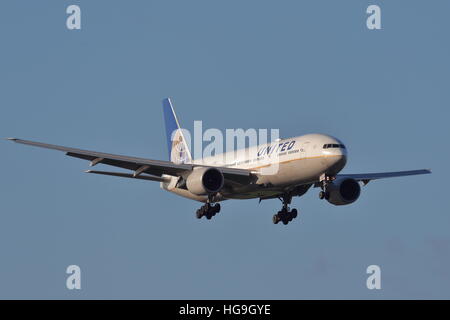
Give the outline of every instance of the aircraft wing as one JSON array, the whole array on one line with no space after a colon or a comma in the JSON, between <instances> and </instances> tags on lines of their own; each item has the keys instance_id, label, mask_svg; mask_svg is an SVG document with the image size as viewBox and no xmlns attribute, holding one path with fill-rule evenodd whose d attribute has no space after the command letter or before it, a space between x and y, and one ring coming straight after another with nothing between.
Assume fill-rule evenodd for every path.
<instances>
[{"instance_id":1,"label":"aircraft wing","mask_svg":"<svg viewBox=\"0 0 450 320\"><path fill-rule=\"evenodd\" d=\"M403 171L393 172L374 173L352 174L339 174L335 177L338 178L350 178L354 179L358 181L362 181L365 184L372 180L387 178L406 176L423 174L427 174L431 173L431 170L427 169L422 169L420 170Z\"/></svg>"},{"instance_id":2,"label":"aircraft wing","mask_svg":"<svg viewBox=\"0 0 450 320\"><path fill-rule=\"evenodd\" d=\"M203 165L189 164L178 164L168 161L164 161L118 155L85 150L55 145L14 138L8 138L8 140L18 143L44 148L56 150L65 152L69 156L91 161L91 167L99 163L135 171L132 175L111 172L95 171L88 170L87 172L101 174L158 181L165 181L160 177L164 174L174 176L180 176L193 170L194 167ZM243 169L220 167L215 167L223 173L225 180L234 181L240 183L244 181L250 181L253 177L251 171ZM147 176L139 175L143 173L153 176L149 178Z\"/></svg>"}]
</instances>

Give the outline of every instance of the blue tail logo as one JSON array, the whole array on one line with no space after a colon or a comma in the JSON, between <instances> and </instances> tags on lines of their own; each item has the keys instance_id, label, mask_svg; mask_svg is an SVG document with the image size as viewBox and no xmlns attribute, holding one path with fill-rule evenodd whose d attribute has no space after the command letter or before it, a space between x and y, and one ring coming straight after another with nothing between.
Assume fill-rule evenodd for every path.
<instances>
[{"instance_id":1,"label":"blue tail logo","mask_svg":"<svg viewBox=\"0 0 450 320\"><path fill-rule=\"evenodd\" d=\"M169 160L173 162L178 164L183 163L190 163L192 160L191 155L184 136L182 128L180 126L171 102L170 98L163 99L163 108L165 123L167 140L169 156Z\"/></svg>"}]
</instances>

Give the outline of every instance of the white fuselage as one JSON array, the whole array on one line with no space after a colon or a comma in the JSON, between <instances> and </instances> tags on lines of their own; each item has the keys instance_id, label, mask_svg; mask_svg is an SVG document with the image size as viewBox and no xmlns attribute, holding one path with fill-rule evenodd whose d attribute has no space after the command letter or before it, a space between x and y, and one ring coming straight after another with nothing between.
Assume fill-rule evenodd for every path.
<instances>
[{"instance_id":1,"label":"white fuselage","mask_svg":"<svg viewBox=\"0 0 450 320\"><path fill-rule=\"evenodd\" d=\"M270 143L225 153L193 161L197 164L235 168L251 170L257 177L256 183L221 192L220 199L242 199L266 197L292 187L311 184L319 181L321 174L335 175L345 166L347 158L346 149L338 139L325 134L309 134L287 139L283 139ZM205 202L206 197L194 195L187 190L177 188L169 183L162 183L162 188L188 198Z\"/></svg>"}]
</instances>

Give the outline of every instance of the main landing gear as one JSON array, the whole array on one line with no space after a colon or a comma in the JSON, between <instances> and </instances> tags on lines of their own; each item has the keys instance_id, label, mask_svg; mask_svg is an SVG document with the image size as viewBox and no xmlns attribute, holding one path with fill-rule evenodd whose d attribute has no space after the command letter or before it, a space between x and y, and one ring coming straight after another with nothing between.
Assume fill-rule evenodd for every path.
<instances>
[{"instance_id":1,"label":"main landing gear","mask_svg":"<svg viewBox=\"0 0 450 320\"><path fill-rule=\"evenodd\" d=\"M204 216L209 220L218 213L220 212L221 207L219 203L214 204L216 205L212 205L210 204L212 203L208 202L196 211L196 216L199 220L200 219Z\"/></svg>"},{"instance_id":2,"label":"main landing gear","mask_svg":"<svg viewBox=\"0 0 450 320\"><path fill-rule=\"evenodd\" d=\"M285 195L279 199L284 203L282 208L278 213L273 216L272 220L274 224L278 224L281 220L284 225L288 225L287 224L298 216L298 213L296 209L289 210L289 204L291 203L292 197L291 195Z\"/></svg>"}]
</instances>

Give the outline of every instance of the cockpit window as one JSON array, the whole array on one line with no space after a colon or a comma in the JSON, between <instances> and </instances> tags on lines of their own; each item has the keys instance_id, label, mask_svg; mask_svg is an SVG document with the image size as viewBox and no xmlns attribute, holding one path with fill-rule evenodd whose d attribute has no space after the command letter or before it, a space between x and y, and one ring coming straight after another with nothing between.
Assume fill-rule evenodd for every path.
<instances>
[{"instance_id":1,"label":"cockpit window","mask_svg":"<svg viewBox=\"0 0 450 320\"><path fill-rule=\"evenodd\" d=\"M344 149L346 148L345 145L341 144L324 144L323 147L323 149L334 148L340 148Z\"/></svg>"}]
</instances>

